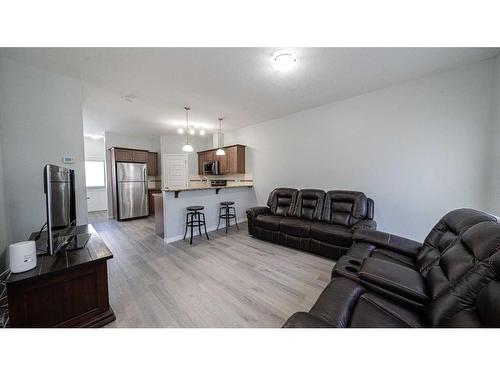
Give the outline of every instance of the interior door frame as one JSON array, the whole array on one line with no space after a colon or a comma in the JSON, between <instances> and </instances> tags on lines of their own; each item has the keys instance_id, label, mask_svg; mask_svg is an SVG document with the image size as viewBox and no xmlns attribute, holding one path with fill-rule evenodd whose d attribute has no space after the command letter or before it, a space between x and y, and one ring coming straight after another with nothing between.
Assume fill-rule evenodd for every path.
<instances>
[{"instance_id":1,"label":"interior door frame","mask_svg":"<svg viewBox=\"0 0 500 375\"><path fill-rule=\"evenodd\" d=\"M173 157L177 158L182 157L185 161L185 177L186 175L185 182L185 186L187 189L188 185L189 176L188 169L188 155L186 154L162 154L162 161L161 165L162 169L162 179L161 177L162 183L162 188L166 188L166 180L167 174L166 172L167 160L169 157Z\"/></svg>"}]
</instances>

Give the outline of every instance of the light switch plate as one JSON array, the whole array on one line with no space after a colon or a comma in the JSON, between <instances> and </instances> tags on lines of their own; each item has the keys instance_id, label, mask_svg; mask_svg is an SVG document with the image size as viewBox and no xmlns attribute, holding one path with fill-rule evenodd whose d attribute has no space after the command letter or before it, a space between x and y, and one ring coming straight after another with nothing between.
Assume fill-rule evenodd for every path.
<instances>
[{"instance_id":1,"label":"light switch plate","mask_svg":"<svg viewBox=\"0 0 500 375\"><path fill-rule=\"evenodd\" d=\"M70 156L63 156L62 159L63 164L74 164L74 158Z\"/></svg>"}]
</instances>

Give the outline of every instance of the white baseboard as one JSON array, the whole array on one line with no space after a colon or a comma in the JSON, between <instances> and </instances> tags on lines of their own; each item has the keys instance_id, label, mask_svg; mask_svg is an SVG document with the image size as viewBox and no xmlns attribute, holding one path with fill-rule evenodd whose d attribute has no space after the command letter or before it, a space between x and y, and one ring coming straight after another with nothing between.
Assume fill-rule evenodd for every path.
<instances>
[{"instance_id":1,"label":"white baseboard","mask_svg":"<svg viewBox=\"0 0 500 375\"><path fill-rule=\"evenodd\" d=\"M182 234L177 236L166 238L165 236L164 241L165 243L169 243L181 240L184 238L184 234ZM213 226L211 227L207 227L207 233L210 232L215 231L217 230L217 226ZM243 219L238 219L238 224L242 223L247 221L247 218L241 218ZM199 236L197 229L193 229L193 237ZM225 222L221 222L221 225L219 226L219 230L225 228ZM194 231L196 230L196 236L194 232ZM202 235L204 235L204 233L202 230ZM230 226L234 226L234 223ZM188 237L187 235L186 238Z\"/></svg>"}]
</instances>

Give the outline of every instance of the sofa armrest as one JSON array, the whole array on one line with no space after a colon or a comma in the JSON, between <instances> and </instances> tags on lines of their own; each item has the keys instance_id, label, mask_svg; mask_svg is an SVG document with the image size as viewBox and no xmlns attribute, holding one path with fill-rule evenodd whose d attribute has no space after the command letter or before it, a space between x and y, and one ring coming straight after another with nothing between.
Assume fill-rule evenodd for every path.
<instances>
[{"instance_id":1,"label":"sofa armrest","mask_svg":"<svg viewBox=\"0 0 500 375\"><path fill-rule=\"evenodd\" d=\"M384 260L373 258L367 258L363 263L358 273L359 279L367 283L404 297L408 298L413 301L421 303L425 303L429 301L429 296L424 278L418 271L390 262Z\"/></svg>"},{"instance_id":2,"label":"sofa armrest","mask_svg":"<svg viewBox=\"0 0 500 375\"><path fill-rule=\"evenodd\" d=\"M359 229L354 232L353 237L354 242L366 242L382 248L388 249L410 257L415 257L423 245L419 242L395 235L384 232L364 229Z\"/></svg>"},{"instance_id":3,"label":"sofa armrest","mask_svg":"<svg viewBox=\"0 0 500 375\"><path fill-rule=\"evenodd\" d=\"M270 208L266 206L261 206L263 207L255 207L247 209L247 211L246 212L248 217L252 217L253 218L257 217L258 215L262 215L271 214Z\"/></svg>"},{"instance_id":4,"label":"sofa armrest","mask_svg":"<svg viewBox=\"0 0 500 375\"><path fill-rule=\"evenodd\" d=\"M376 230L376 221L375 221L371 219L363 219L358 222L351 227L354 230L363 229L367 229Z\"/></svg>"}]
</instances>

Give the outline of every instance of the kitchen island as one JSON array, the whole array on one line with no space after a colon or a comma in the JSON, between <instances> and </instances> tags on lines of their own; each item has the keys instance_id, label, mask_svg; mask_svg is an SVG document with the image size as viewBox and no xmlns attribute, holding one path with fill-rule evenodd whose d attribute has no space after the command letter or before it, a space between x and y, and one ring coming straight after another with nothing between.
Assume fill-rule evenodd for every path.
<instances>
[{"instance_id":1,"label":"kitchen island","mask_svg":"<svg viewBox=\"0 0 500 375\"><path fill-rule=\"evenodd\" d=\"M204 211L206 220L207 231L209 232L217 229L219 214L220 201L234 201L238 220L238 222L246 221L246 209L251 207L256 206L256 198L252 183L235 183L227 186L204 186L201 184L182 189L162 189L163 199L164 227L164 241L168 243L183 239L185 230L186 214L186 206L200 205L205 207ZM221 219L220 228L225 228L225 221ZM235 225L233 220L230 225ZM197 231L194 232L198 235Z\"/></svg>"}]
</instances>

